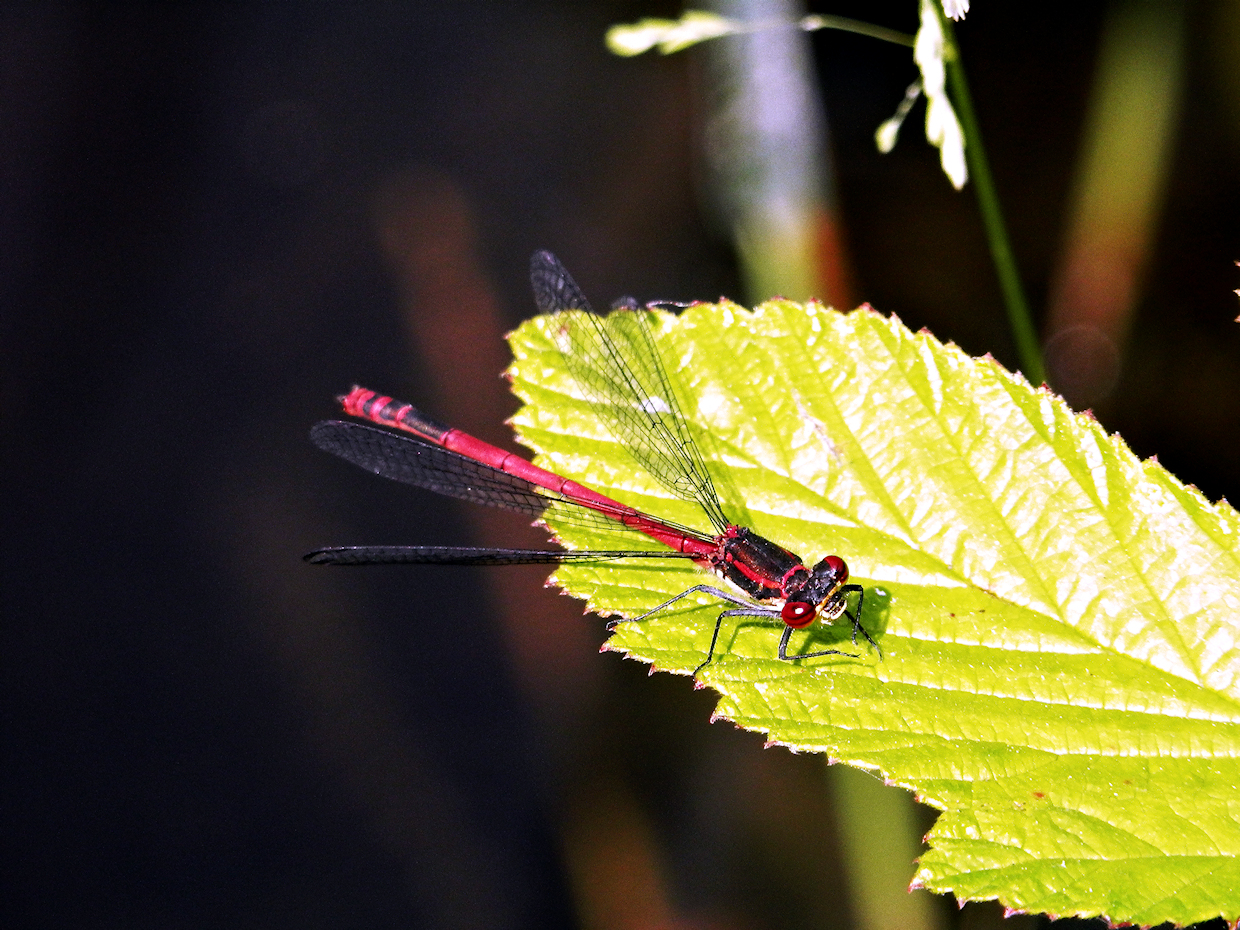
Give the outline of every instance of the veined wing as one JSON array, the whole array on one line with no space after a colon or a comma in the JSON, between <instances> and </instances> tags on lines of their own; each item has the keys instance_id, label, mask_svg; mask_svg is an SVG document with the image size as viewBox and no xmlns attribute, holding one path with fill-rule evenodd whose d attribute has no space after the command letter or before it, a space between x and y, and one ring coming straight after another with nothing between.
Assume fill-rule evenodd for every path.
<instances>
[{"instance_id":1,"label":"veined wing","mask_svg":"<svg viewBox=\"0 0 1240 930\"><path fill-rule=\"evenodd\" d=\"M612 434L659 483L678 498L699 504L719 534L731 524L723 510L701 452L693 439L650 329L650 310L622 306L605 315L595 312L571 276L550 252L536 252L531 261L531 279L539 311L556 317L559 324L556 340L570 372Z\"/></svg>"}]
</instances>

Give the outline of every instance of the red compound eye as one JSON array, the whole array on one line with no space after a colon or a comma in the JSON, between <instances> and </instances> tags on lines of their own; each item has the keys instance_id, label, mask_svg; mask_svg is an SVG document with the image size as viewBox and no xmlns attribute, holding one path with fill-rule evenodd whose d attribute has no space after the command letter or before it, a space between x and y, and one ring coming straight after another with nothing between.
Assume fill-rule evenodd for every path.
<instances>
[{"instance_id":1,"label":"red compound eye","mask_svg":"<svg viewBox=\"0 0 1240 930\"><path fill-rule=\"evenodd\" d=\"M781 610L781 619L790 627L798 629L810 625L817 616L817 611L814 605L797 601L786 601Z\"/></svg>"},{"instance_id":2,"label":"red compound eye","mask_svg":"<svg viewBox=\"0 0 1240 930\"><path fill-rule=\"evenodd\" d=\"M836 578L837 582L842 583L848 580L849 574L847 566L843 559L835 555L828 555L822 560L830 567Z\"/></svg>"}]
</instances>

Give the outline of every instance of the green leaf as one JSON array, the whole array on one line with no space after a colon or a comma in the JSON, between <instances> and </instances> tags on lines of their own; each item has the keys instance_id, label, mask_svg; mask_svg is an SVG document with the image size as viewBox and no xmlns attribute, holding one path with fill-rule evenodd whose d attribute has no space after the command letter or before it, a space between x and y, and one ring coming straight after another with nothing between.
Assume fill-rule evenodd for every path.
<instances>
[{"instance_id":1,"label":"green leaf","mask_svg":"<svg viewBox=\"0 0 1240 930\"><path fill-rule=\"evenodd\" d=\"M1146 924L1240 917L1240 620L1240 517L1225 501L1214 506L1152 461L1139 461L1120 439L989 359L975 359L864 308L844 316L819 305L772 301L752 311L725 302L658 317L658 340L729 516L810 560L839 553L866 589L863 622L884 651L851 646L847 621L793 634L796 651L837 647L858 654L785 662L775 657L780 625L755 618L724 620L716 659L700 676L721 694L717 715L768 735L771 741L876 771L942 811L914 883L967 900L996 898L1011 909ZM695 506L672 499L611 440L576 393L540 317L514 334L513 388L527 402L514 422L543 463L618 498L681 523L704 526ZM709 577L691 565L610 564L562 567L555 580L601 613L633 616ZM643 623L621 624L608 647L671 672L688 673L704 659L720 605L696 595ZM558 535L572 548L616 543L564 526Z\"/></svg>"}]
</instances>

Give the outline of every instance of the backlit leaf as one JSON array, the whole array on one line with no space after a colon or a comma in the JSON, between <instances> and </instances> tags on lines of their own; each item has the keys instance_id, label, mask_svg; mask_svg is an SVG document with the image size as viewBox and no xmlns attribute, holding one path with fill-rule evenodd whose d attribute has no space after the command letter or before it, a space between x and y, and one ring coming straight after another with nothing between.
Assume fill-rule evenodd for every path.
<instances>
[{"instance_id":1,"label":"backlit leaf","mask_svg":"<svg viewBox=\"0 0 1240 930\"><path fill-rule=\"evenodd\" d=\"M793 634L797 651L836 647L857 653L787 663L776 659L779 624L751 619L724 621L716 659L699 677L721 694L718 714L777 742L875 771L943 811L914 881L965 900L996 898L1012 909L1148 924L1240 917L1240 518L1227 503L1212 504L1153 462L1138 460L1120 439L989 359L975 359L866 309L844 315L815 304L772 301L752 312L727 302L659 316L659 343L730 517L812 561L837 552L867 590L863 622L884 651L851 646L847 621ZM538 318L514 334L513 387L527 403L515 420L524 442L541 452L540 462L654 514L705 529L704 516L693 505L672 499L614 443L580 399ZM555 578L601 613L634 616L709 576L686 564L564 566ZM704 659L719 605L702 595L639 624L621 624L608 646L663 669L687 674ZM560 536L572 548L615 543L564 527Z\"/></svg>"}]
</instances>

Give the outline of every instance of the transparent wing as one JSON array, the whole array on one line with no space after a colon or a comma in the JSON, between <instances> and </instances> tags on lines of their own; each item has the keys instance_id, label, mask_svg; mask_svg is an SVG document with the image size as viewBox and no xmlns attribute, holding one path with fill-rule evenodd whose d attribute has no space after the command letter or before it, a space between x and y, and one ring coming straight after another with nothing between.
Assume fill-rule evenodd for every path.
<instances>
[{"instance_id":1,"label":"transparent wing","mask_svg":"<svg viewBox=\"0 0 1240 930\"><path fill-rule=\"evenodd\" d=\"M650 330L651 311L631 306L618 307L607 314L596 313L568 272L550 252L537 252L531 261L531 280L539 311L556 317L560 324L555 338L571 374L613 436L668 491L683 500L699 503L719 534L729 526L701 452L694 441Z\"/></svg>"},{"instance_id":2,"label":"transparent wing","mask_svg":"<svg viewBox=\"0 0 1240 930\"><path fill-rule=\"evenodd\" d=\"M645 536L622 525L619 520L628 510L588 507L562 495L454 452L409 436L355 423L340 421L323 421L311 428L311 438L316 446L380 476L464 500L518 512L540 519L551 516L566 524L621 534L625 537L646 540ZM701 532L666 521L659 521L691 538L709 541Z\"/></svg>"}]
</instances>

